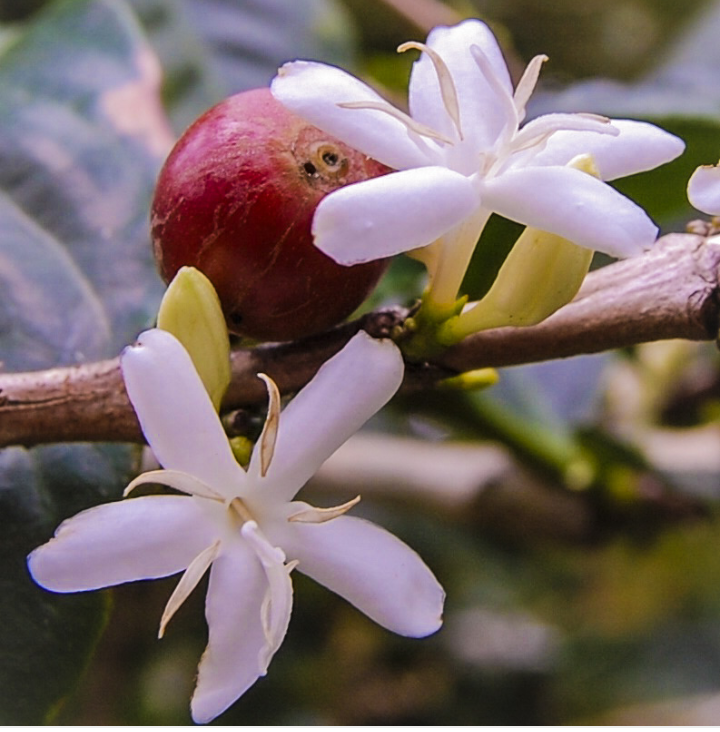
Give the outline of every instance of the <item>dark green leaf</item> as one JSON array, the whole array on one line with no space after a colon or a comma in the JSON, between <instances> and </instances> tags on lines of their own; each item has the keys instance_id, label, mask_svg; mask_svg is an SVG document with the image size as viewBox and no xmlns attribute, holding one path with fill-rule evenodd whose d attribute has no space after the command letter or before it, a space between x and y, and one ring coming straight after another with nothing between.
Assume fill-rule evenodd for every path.
<instances>
[{"instance_id":1,"label":"dark green leaf","mask_svg":"<svg viewBox=\"0 0 720 732\"><path fill-rule=\"evenodd\" d=\"M165 94L177 131L183 130L202 112L225 97L244 90L268 85L281 63L298 58L317 59L345 66L352 63L352 36L347 15L335 0L305 0L299 3L279 0L131 0L161 59L165 75Z\"/></svg>"},{"instance_id":2,"label":"dark green leaf","mask_svg":"<svg viewBox=\"0 0 720 732\"><path fill-rule=\"evenodd\" d=\"M486 294L492 285L499 270L517 239L525 228L521 225L497 215L492 215L484 229L472 257L463 281L460 294L467 294L470 300L479 300Z\"/></svg>"},{"instance_id":3,"label":"dark green leaf","mask_svg":"<svg viewBox=\"0 0 720 732\"><path fill-rule=\"evenodd\" d=\"M172 140L156 94L157 65L133 18L122 3L105 0L76 0L50 4L0 56L0 259L0 357L6 370L38 369L114 355L153 319L162 289L152 258L147 222L149 201L157 169ZM87 507L119 497L135 465L138 450L124 445L54 445L28 450L18 447L0 451L0 659L0 722L7 724L39 724L46 720L72 690L104 623L107 605L100 594L65 596L51 594L33 584L26 568L26 554L49 538L61 520Z\"/></svg>"},{"instance_id":4,"label":"dark green leaf","mask_svg":"<svg viewBox=\"0 0 720 732\"><path fill-rule=\"evenodd\" d=\"M706 216L694 210L688 202L686 188L687 182L694 171L699 165L716 164L720 155L720 110L717 118L679 117L651 120L685 140L687 146L684 154L674 161L654 171L630 177L617 182L617 188L641 205L667 231L682 229L687 221L693 217Z\"/></svg>"},{"instance_id":5,"label":"dark green leaf","mask_svg":"<svg viewBox=\"0 0 720 732\"><path fill-rule=\"evenodd\" d=\"M69 364L105 355L110 338L110 327L101 303L84 276L62 245L18 208L10 199L0 192L0 226L3 234L0 249L0 290L4 294L0 301L0 350L5 370L39 369L49 365Z\"/></svg>"},{"instance_id":6,"label":"dark green leaf","mask_svg":"<svg viewBox=\"0 0 720 732\"><path fill-rule=\"evenodd\" d=\"M161 158L170 144L170 137L153 92L154 59L129 14L120 3L83 0L52 5L0 59L0 186L18 207L63 245L103 302L113 330L107 355L114 354L153 318L162 289L152 258L147 222L150 197Z\"/></svg>"},{"instance_id":7,"label":"dark green leaf","mask_svg":"<svg viewBox=\"0 0 720 732\"><path fill-rule=\"evenodd\" d=\"M130 454L128 450L101 446L55 446L29 451L19 448L8 448L0 452L0 551L4 559L0 566L0 724L41 724L56 711L82 671L104 625L108 609L107 598L100 593L56 596L35 585L28 575L25 558L30 551L48 539L60 517L112 496L116 497L126 480Z\"/></svg>"}]
</instances>

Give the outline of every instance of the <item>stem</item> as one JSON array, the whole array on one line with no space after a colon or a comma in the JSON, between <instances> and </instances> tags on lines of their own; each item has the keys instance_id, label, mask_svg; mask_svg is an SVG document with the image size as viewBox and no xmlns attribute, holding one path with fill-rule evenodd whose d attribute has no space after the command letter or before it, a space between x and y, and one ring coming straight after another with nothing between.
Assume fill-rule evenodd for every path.
<instances>
[{"instance_id":1,"label":"stem","mask_svg":"<svg viewBox=\"0 0 720 732\"><path fill-rule=\"evenodd\" d=\"M492 399L479 398L472 403L475 419L478 423L491 430L496 439L528 458L548 472L558 474L568 486L577 489L586 488L595 476L592 466L584 456L577 441L572 435L559 428L545 425L539 430L538 425L514 413Z\"/></svg>"},{"instance_id":2,"label":"stem","mask_svg":"<svg viewBox=\"0 0 720 732\"><path fill-rule=\"evenodd\" d=\"M690 234L672 234L661 239L649 253L611 265L588 275L575 300L538 325L518 328L500 328L477 333L445 351L429 364L407 364L404 390L431 388L437 381L457 373L490 366L506 366L603 351L658 340L680 338L696 341L717 341L720 324L720 239ZM21 374L0 374L0 446L77 441L142 441L142 434L124 389L118 359L95 363ZM282 394L295 392L311 379L318 368L362 328L375 337L388 337L399 329L407 312L400 310L382 310L317 336L292 343L264 345L253 349L239 349L232 354L233 378L223 403L223 411L266 403L265 387L256 374L264 373L274 380Z\"/></svg>"}]
</instances>

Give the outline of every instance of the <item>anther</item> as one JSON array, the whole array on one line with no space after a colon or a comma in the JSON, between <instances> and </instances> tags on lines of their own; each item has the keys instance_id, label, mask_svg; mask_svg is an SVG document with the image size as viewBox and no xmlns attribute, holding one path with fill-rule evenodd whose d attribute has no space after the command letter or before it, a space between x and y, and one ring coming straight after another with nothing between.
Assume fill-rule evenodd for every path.
<instances>
[{"instance_id":1,"label":"anther","mask_svg":"<svg viewBox=\"0 0 720 732\"><path fill-rule=\"evenodd\" d=\"M260 471L261 477L265 477L269 468L274 452L278 431L281 403L279 391L277 386L273 380L265 374L261 373L257 377L265 382L268 394L268 406L267 415L262 433L259 440L260 458Z\"/></svg>"},{"instance_id":2,"label":"anther","mask_svg":"<svg viewBox=\"0 0 720 732\"><path fill-rule=\"evenodd\" d=\"M360 101L356 102L349 102L339 103L336 105L344 109L361 110L371 110L383 112L398 120L409 130L421 136L430 138L450 145L455 144L453 140L429 127L418 122L406 114L386 102L378 101Z\"/></svg>"},{"instance_id":3,"label":"anther","mask_svg":"<svg viewBox=\"0 0 720 732\"><path fill-rule=\"evenodd\" d=\"M535 56L529 63L515 89L514 98L514 102L520 122L524 119L526 112L526 106L529 99L536 87L542 66L549 58L545 55L541 54Z\"/></svg>"},{"instance_id":4,"label":"anther","mask_svg":"<svg viewBox=\"0 0 720 732\"><path fill-rule=\"evenodd\" d=\"M229 507L236 517L240 519L242 524L255 521L253 517L244 503L241 498L234 498L229 502Z\"/></svg>"},{"instance_id":5,"label":"anther","mask_svg":"<svg viewBox=\"0 0 720 732\"><path fill-rule=\"evenodd\" d=\"M456 88L450 70L442 58L435 50L424 44L417 42L410 41L400 45L396 50L400 53L413 49L418 50L425 53L432 62L436 72L439 84L444 106L455 126L460 140L464 140L461 128L459 102Z\"/></svg>"}]
</instances>

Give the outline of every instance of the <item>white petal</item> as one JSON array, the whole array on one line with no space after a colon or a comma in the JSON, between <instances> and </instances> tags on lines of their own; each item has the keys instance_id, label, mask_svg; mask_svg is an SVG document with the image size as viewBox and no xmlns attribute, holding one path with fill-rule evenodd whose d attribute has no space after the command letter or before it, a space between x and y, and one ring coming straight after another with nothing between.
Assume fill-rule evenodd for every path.
<instances>
[{"instance_id":1,"label":"white petal","mask_svg":"<svg viewBox=\"0 0 720 732\"><path fill-rule=\"evenodd\" d=\"M339 68L315 62L295 61L284 65L272 82L271 89L273 96L289 109L321 129L369 156L392 168L402 169L430 164L437 154L438 146L430 141L425 141L409 131L406 125L396 118L384 112L371 109L348 109L337 106L344 103L384 103L383 98L361 81Z\"/></svg>"},{"instance_id":2,"label":"white petal","mask_svg":"<svg viewBox=\"0 0 720 732\"><path fill-rule=\"evenodd\" d=\"M437 631L441 625L445 593L435 577L417 553L393 535L376 525L355 517L343 516L329 522L318 524L289 523L284 526L273 525L279 535L270 539L282 542L288 558L298 560L298 570L309 576L347 600L380 625L404 636L422 637Z\"/></svg>"},{"instance_id":3,"label":"white petal","mask_svg":"<svg viewBox=\"0 0 720 732\"><path fill-rule=\"evenodd\" d=\"M313 222L314 245L340 264L348 265L375 260L428 245L472 213L478 207L478 197L471 180L460 174L442 167L427 167L391 174L341 188L325 197L316 210Z\"/></svg>"},{"instance_id":4,"label":"white petal","mask_svg":"<svg viewBox=\"0 0 720 732\"><path fill-rule=\"evenodd\" d=\"M227 497L239 495L246 476L234 458L222 425L204 386L187 352L175 337L157 328L141 333L136 344L127 347L120 358L126 388L139 419L143 432L159 462L166 468L191 474L204 483Z\"/></svg>"},{"instance_id":5,"label":"white petal","mask_svg":"<svg viewBox=\"0 0 720 732\"><path fill-rule=\"evenodd\" d=\"M437 27L428 35L427 44L442 57L453 78L459 101L461 126L465 143L464 148L476 151L491 147L508 121L505 105L506 99L501 103L495 89L483 76L470 50L472 45L478 46L483 52L500 87L506 91L508 99L512 100L513 88L504 58L495 38L488 26L478 20L470 19L452 27ZM427 55L422 55L413 67L409 87L409 105L412 116L421 122L449 136L454 138L454 124L443 103L440 87L434 66Z\"/></svg>"},{"instance_id":6,"label":"white petal","mask_svg":"<svg viewBox=\"0 0 720 732\"><path fill-rule=\"evenodd\" d=\"M137 580L167 576L185 569L196 556L215 540L215 526L199 509L195 499L183 496L145 496L93 507L63 522L59 527L54 538L31 553L28 559L30 572L37 583L46 588L58 592L72 592L90 590Z\"/></svg>"},{"instance_id":7,"label":"white petal","mask_svg":"<svg viewBox=\"0 0 720 732\"><path fill-rule=\"evenodd\" d=\"M507 172L483 183L483 204L494 211L514 221L559 235L579 245L618 257L627 257L639 254L654 243L658 230L642 208L593 176L569 167L532 167Z\"/></svg>"},{"instance_id":8,"label":"white petal","mask_svg":"<svg viewBox=\"0 0 720 732\"><path fill-rule=\"evenodd\" d=\"M324 508L320 508L304 504L297 512L288 516L287 520L291 522L310 523L323 523L334 519L346 513L360 502L361 496L359 495L354 498L340 505Z\"/></svg>"},{"instance_id":9,"label":"white petal","mask_svg":"<svg viewBox=\"0 0 720 732\"><path fill-rule=\"evenodd\" d=\"M193 721L206 724L224 711L264 674L258 659L266 643L261 616L261 607L268 587L265 572L250 547L239 538L230 551L225 548L212 565L206 602L206 616L209 634L208 644L198 668L198 681L191 705Z\"/></svg>"},{"instance_id":10,"label":"white petal","mask_svg":"<svg viewBox=\"0 0 720 732\"><path fill-rule=\"evenodd\" d=\"M274 457L266 477L258 487L258 498L289 501L328 457L354 433L391 398L402 382L404 366L400 351L391 341L374 339L361 331L337 354L322 366L311 382L296 395L282 413Z\"/></svg>"},{"instance_id":11,"label":"white petal","mask_svg":"<svg viewBox=\"0 0 720 732\"><path fill-rule=\"evenodd\" d=\"M545 148L532 159L532 165L565 165L576 156L582 154L592 154L603 180L612 180L652 169L670 161L677 157L683 152L685 145L681 139L652 124L638 121L612 119L612 126L620 130L620 134L615 137L591 132L573 131L558 131L548 139Z\"/></svg>"},{"instance_id":12,"label":"white petal","mask_svg":"<svg viewBox=\"0 0 720 732\"><path fill-rule=\"evenodd\" d=\"M714 216L720 214L720 166L702 166L697 168L689 180L687 190L688 198L693 207L703 212Z\"/></svg>"}]
</instances>

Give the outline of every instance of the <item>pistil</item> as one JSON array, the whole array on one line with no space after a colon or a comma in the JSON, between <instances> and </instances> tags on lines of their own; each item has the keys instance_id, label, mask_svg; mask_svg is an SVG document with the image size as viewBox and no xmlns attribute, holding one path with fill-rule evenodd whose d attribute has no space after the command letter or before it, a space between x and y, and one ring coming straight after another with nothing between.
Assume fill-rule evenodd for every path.
<instances>
[{"instance_id":1,"label":"pistil","mask_svg":"<svg viewBox=\"0 0 720 732\"><path fill-rule=\"evenodd\" d=\"M238 522L239 526L241 526L247 522L255 520L246 505L241 498L236 497L230 501L229 506L228 504L229 511L233 519Z\"/></svg>"}]
</instances>

